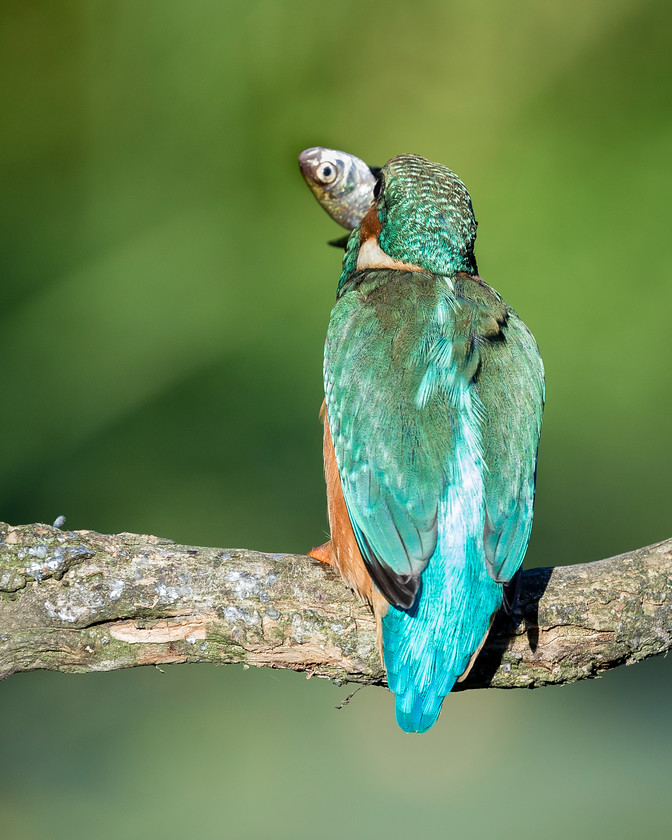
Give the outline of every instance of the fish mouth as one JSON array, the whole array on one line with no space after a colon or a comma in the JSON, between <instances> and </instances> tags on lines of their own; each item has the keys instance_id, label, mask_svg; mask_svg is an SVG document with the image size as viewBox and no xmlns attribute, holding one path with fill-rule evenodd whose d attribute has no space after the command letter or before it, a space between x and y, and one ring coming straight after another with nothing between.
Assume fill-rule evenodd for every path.
<instances>
[{"instance_id":1,"label":"fish mouth","mask_svg":"<svg viewBox=\"0 0 672 840\"><path fill-rule=\"evenodd\" d=\"M316 167L319 162L321 149L318 147L311 147L301 152L298 156L299 167L304 177L312 177Z\"/></svg>"}]
</instances>

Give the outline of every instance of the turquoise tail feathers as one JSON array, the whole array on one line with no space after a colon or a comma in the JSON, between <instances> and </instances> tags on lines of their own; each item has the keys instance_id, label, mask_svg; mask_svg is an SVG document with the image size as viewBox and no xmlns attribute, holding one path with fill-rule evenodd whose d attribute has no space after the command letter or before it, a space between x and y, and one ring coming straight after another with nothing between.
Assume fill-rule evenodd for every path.
<instances>
[{"instance_id":1,"label":"turquoise tail feathers","mask_svg":"<svg viewBox=\"0 0 672 840\"><path fill-rule=\"evenodd\" d=\"M475 540L456 553L453 545L449 556L440 541L422 576L421 589L414 605L409 611L391 606L382 621L383 648L389 688L395 695L395 710L398 724L406 732L425 732L435 723L445 697L468 666L470 658L480 645L488 631L492 616L502 604L502 584L495 581L488 574L482 553Z\"/></svg>"}]
</instances>

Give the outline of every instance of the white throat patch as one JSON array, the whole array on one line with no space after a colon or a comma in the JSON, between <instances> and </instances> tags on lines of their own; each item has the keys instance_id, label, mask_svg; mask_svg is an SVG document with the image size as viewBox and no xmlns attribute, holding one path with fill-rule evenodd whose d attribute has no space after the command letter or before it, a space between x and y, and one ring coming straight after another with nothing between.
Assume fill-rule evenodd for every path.
<instances>
[{"instance_id":1,"label":"white throat patch","mask_svg":"<svg viewBox=\"0 0 672 840\"><path fill-rule=\"evenodd\" d=\"M371 269L376 268L390 268L408 271L422 272L426 270L415 264L402 261L391 257L382 250L376 238L372 236L367 239L360 247L357 262L357 270Z\"/></svg>"}]
</instances>

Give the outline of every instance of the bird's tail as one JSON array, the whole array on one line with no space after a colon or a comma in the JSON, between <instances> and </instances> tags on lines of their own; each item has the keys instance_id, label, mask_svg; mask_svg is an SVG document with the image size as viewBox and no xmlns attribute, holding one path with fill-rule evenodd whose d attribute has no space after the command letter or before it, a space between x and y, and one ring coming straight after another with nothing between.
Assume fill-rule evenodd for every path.
<instances>
[{"instance_id":1,"label":"bird's tail","mask_svg":"<svg viewBox=\"0 0 672 840\"><path fill-rule=\"evenodd\" d=\"M395 695L395 710L398 724L405 732L425 732L436 722L444 698L469 665L472 655L477 652L489 629L492 618L502 602L502 584L493 580L487 571L481 542L472 539L458 547L450 536L443 540L440 534L437 547L422 575L421 589L412 608L405 610L391 606L382 621L382 638L388 685Z\"/></svg>"}]
</instances>

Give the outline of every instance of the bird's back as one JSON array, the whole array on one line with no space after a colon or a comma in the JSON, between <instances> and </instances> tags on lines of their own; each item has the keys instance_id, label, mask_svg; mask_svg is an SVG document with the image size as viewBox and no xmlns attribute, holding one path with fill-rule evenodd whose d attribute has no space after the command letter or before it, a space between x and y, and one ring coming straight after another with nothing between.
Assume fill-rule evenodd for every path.
<instances>
[{"instance_id":1,"label":"bird's back","mask_svg":"<svg viewBox=\"0 0 672 840\"><path fill-rule=\"evenodd\" d=\"M434 723L443 700L479 648L502 601L502 584L514 575L523 559L531 524L536 452L543 399L543 371L534 339L516 315L482 280L462 273L450 278L425 272L380 269L355 273L342 288L331 318L325 352L325 384L328 418L345 501L361 553L373 580L391 605L382 620L383 649L389 684L396 697L397 721L406 731L424 731Z\"/></svg>"}]
</instances>

